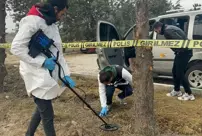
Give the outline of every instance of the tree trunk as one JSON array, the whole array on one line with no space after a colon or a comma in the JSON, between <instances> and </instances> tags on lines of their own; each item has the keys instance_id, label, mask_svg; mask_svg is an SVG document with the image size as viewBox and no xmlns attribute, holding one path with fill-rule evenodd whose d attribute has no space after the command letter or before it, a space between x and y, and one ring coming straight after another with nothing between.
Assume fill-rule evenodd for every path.
<instances>
[{"instance_id":1,"label":"tree trunk","mask_svg":"<svg viewBox=\"0 0 202 136\"><path fill-rule=\"evenodd\" d=\"M155 126L154 107L154 90L152 72L153 61L152 48L150 47L140 47L136 48L136 55L135 62L133 59L133 78L135 91L134 95L134 107L131 109L134 114L132 118L133 123L132 126L132 134L134 134L134 136L156 136L155 130ZM135 38L136 40L141 39L147 39L149 35L148 11L148 0L137 0L136 3L136 21Z\"/></svg>"},{"instance_id":2,"label":"tree trunk","mask_svg":"<svg viewBox=\"0 0 202 136\"><path fill-rule=\"evenodd\" d=\"M0 3L0 21L1 19L0 24L0 43L5 43L5 24L6 26L5 22L6 14L5 8L6 0L1 0ZM4 79L6 75L7 74L6 69L4 64L6 56L5 51L5 49L0 48L0 92L4 91L3 90L3 85Z\"/></svg>"}]
</instances>

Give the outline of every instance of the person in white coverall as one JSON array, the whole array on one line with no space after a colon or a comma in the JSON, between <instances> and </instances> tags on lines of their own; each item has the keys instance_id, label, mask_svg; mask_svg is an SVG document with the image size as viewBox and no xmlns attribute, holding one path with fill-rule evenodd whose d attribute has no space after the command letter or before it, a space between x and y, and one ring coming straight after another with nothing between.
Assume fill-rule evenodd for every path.
<instances>
[{"instance_id":1,"label":"person in white coverall","mask_svg":"<svg viewBox=\"0 0 202 136\"><path fill-rule=\"evenodd\" d=\"M46 136L54 136L56 135L54 127L54 113L52 105L52 100L60 96L64 89L64 87L62 90L58 84L58 68L55 62L56 58L48 58L44 55L42 53L35 58L28 55L28 45L31 38L40 28L43 31L45 35L54 40L54 44L56 45L60 52L58 61L62 66L64 70L64 75L62 71L62 78L63 76L65 81L69 83L72 89L75 85L74 81L70 78L70 72L67 64L64 58L62 51L62 43L58 28L55 23L60 20L63 15L66 11L68 7L67 4L67 0L48 0L44 3L39 3L33 6L28 13L26 17L21 20L19 26L19 30L12 43L11 52L15 55L20 58L20 73L25 83L26 91L27 89L28 96L33 96L36 105L36 109L32 117L30 124L26 133L26 136L33 136L41 120L42 121L44 129ZM50 47L50 51L57 57L57 49L53 47ZM50 75L49 70L52 71L52 78Z\"/></svg>"}]
</instances>

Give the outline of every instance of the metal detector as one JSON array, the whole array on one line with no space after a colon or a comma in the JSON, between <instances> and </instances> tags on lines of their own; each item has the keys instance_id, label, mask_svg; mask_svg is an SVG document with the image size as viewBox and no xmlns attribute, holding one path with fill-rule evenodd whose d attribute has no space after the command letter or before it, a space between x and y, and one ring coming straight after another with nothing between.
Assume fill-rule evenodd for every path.
<instances>
[{"instance_id":1,"label":"metal detector","mask_svg":"<svg viewBox=\"0 0 202 136\"><path fill-rule=\"evenodd\" d=\"M108 124L105 120L101 118L95 110L82 98L74 89L70 87L68 83L61 77L61 66L59 62L57 60L56 63L58 65L59 69L59 79L73 92L86 106L100 119L104 124L100 126L100 130L101 129L105 131L113 131L118 130L119 127L117 125L113 124Z\"/></svg>"},{"instance_id":2,"label":"metal detector","mask_svg":"<svg viewBox=\"0 0 202 136\"><path fill-rule=\"evenodd\" d=\"M99 115L82 97L72 88L70 86L68 82L64 80L61 76L61 69L63 69L59 62L58 63L59 52L58 48L54 45L54 41L53 40L48 38L43 32L44 31L40 30L36 32L37 33L33 35L29 45L29 55L34 58L41 53L42 53L49 58L53 57L53 56L55 57L53 53L49 50L50 46L52 45L58 50L56 58L56 63L58 66L59 70L58 75L59 73L59 78L62 82L67 87L85 104L104 124L100 126L100 130L101 129L105 131L115 131L119 129L119 126L115 124L109 124L102 118ZM50 75L52 76L52 71L50 71Z\"/></svg>"}]
</instances>

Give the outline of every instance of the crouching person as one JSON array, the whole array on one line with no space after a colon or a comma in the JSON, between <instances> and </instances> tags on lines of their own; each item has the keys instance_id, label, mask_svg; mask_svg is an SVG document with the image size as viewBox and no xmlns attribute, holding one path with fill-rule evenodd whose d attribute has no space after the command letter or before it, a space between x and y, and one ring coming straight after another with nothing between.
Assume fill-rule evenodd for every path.
<instances>
[{"instance_id":1,"label":"crouching person","mask_svg":"<svg viewBox=\"0 0 202 136\"><path fill-rule=\"evenodd\" d=\"M117 99L118 100L119 100L121 104L126 104L123 100L127 97L132 95L133 94L132 81L132 75L124 68L120 66L116 65L117 66L108 66L103 69L103 71L102 69L98 75L99 91L101 105L102 109L101 108L100 116L106 116L108 112L111 107L112 101L113 96L116 88L120 89L122 92L118 94Z\"/></svg>"}]
</instances>

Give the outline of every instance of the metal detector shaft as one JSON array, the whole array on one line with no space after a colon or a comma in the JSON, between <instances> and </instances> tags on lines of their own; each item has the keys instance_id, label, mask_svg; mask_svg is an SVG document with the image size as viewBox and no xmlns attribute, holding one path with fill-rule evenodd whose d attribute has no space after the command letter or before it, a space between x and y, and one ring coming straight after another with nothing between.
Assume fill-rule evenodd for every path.
<instances>
[{"instance_id":1,"label":"metal detector shaft","mask_svg":"<svg viewBox=\"0 0 202 136\"><path fill-rule=\"evenodd\" d=\"M65 82L61 76L61 65L57 62L55 63L58 65L59 69L59 78L72 92L86 105L99 119L106 125L108 125L108 123L100 117L92 107L78 94L75 90L70 87L68 83Z\"/></svg>"}]
</instances>

